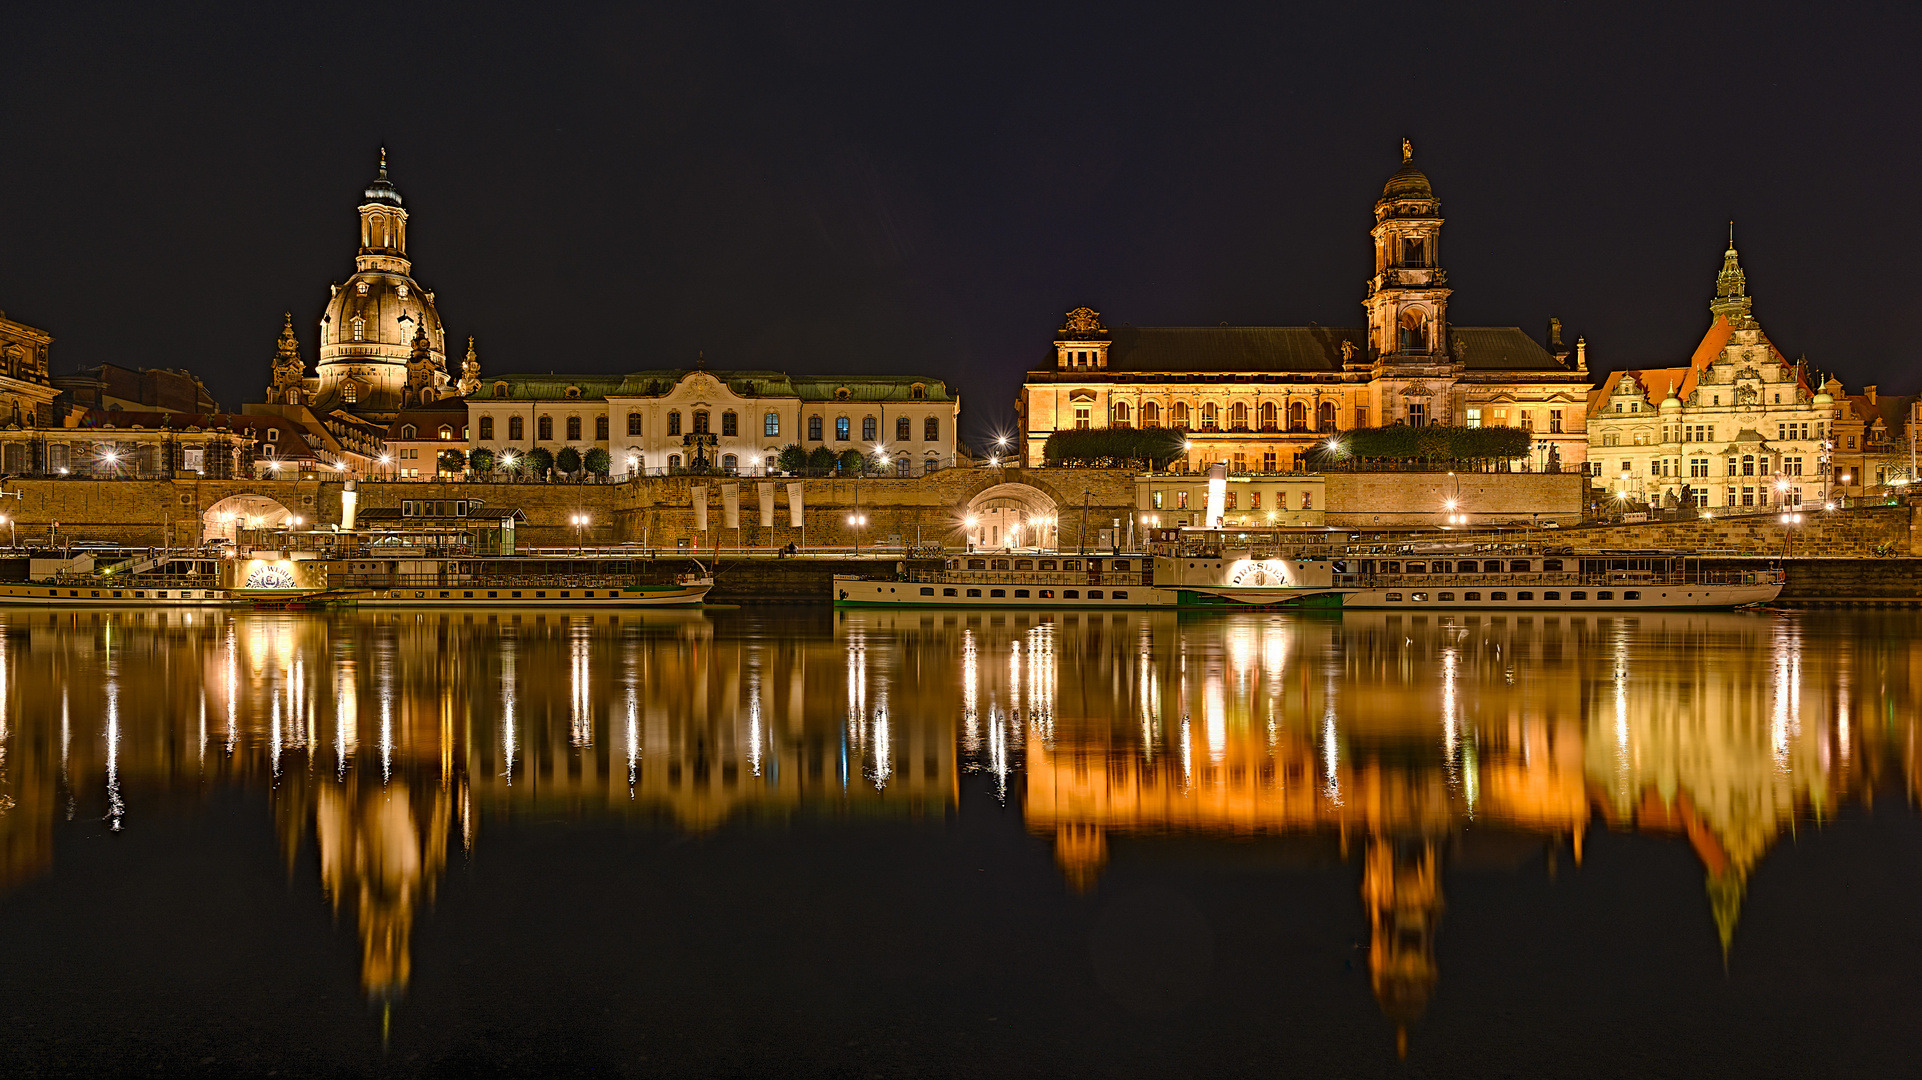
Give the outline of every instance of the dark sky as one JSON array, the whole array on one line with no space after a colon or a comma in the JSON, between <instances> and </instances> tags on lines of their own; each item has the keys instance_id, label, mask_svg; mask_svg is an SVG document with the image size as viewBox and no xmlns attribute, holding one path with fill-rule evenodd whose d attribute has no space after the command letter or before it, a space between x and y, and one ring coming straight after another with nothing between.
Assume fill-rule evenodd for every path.
<instances>
[{"instance_id":1,"label":"dark sky","mask_svg":"<svg viewBox=\"0 0 1922 1080\"><path fill-rule=\"evenodd\" d=\"M854 4L814 10L768 4L575 7L459 5L40 5L10 10L0 81L7 242L0 249L0 309L56 334L55 372L99 362L192 367L228 407L260 399L282 311L291 308L311 363L326 286L352 272L356 204L384 140L410 213L416 276L436 292L453 351L472 333L487 371L615 371L683 365L704 349L711 365L932 374L960 389L968 436L1008 422L1020 373L1046 351L1064 310L1088 303L1113 324L1358 323L1373 201L1408 135L1443 201L1456 323L1521 325L1539 337L1550 314L1588 338L1596 367L1680 363L1701 334L1728 218L1735 218L1757 316L1780 347L1858 383L1915 391L1919 291L1903 286L1909 237L1895 203L1922 172L1916 108L1920 17L1913 5L1444 6Z\"/></svg>"}]
</instances>

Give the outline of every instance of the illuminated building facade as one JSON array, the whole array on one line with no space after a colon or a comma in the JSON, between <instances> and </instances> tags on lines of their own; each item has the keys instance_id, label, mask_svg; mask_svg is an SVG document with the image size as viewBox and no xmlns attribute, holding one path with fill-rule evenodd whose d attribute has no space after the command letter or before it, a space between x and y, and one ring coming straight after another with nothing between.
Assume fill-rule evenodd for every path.
<instances>
[{"instance_id":1,"label":"illuminated building facade","mask_svg":"<svg viewBox=\"0 0 1922 1080\"><path fill-rule=\"evenodd\" d=\"M1358 327L1162 327L1106 326L1090 307L1070 311L1045 364L1029 372L1016 402L1025 462L1039 465L1047 437L1058 429L1166 427L1187 433L1187 470L1223 461L1236 473L1302 472L1310 449L1345 430L1388 425L1509 426L1534 433L1534 451L1515 468L1576 469L1585 461L1584 406L1590 386L1583 343L1565 347L1554 322L1546 346L1515 327L1456 327L1447 318L1452 291L1440 255L1440 203L1404 141L1404 160L1375 205L1374 264L1363 303L1366 324Z\"/></svg>"}]
</instances>

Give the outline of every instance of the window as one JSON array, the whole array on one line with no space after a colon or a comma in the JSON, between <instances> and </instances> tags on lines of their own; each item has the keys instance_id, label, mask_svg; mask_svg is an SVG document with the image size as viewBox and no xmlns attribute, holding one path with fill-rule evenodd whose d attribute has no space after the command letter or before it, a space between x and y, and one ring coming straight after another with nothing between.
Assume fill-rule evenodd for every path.
<instances>
[{"instance_id":1,"label":"window","mask_svg":"<svg viewBox=\"0 0 1922 1080\"><path fill-rule=\"evenodd\" d=\"M682 464L681 456L677 454L673 454L668 456L668 467L670 470L679 469Z\"/></svg>"},{"instance_id":2,"label":"window","mask_svg":"<svg viewBox=\"0 0 1922 1080\"><path fill-rule=\"evenodd\" d=\"M1111 594L1112 598L1118 600L1123 600L1128 599L1128 592L1120 590L1116 590Z\"/></svg>"},{"instance_id":3,"label":"window","mask_svg":"<svg viewBox=\"0 0 1922 1080\"><path fill-rule=\"evenodd\" d=\"M1273 472L1277 471L1277 454L1273 451L1265 451L1263 455L1263 472Z\"/></svg>"},{"instance_id":4,"label":"window","mask_svg":"<svg viewBox=\"0 0 1922 1080\"><path fill-rule=\"evenodd\" d=\"M1690 460L1690 478L1705 478L1709 475L1708 468L1708 458L1695 458Z\"/></svg>"},{"instance_id":5,"label":"window","mask_svg":"<svg viewBox=\"0 0 1922 1080\"><path fill-rule=\"evenodd\" d=\"M508 419L508 441L521 441L524 437L524 419L519 416L513 416Z\"/></svg>"},{"instance_id":6,"label":"window","mask_svg":"<svg viewBox=\"0 0 1922 1080\"><path fill-rule=\"evenodd\" d=\"M835 421L836 441L848 441L851 434L851 420L845 416L839 416Z\"/></svg>"},{"instance_id":7,"label":"window","mask_svg":"<svg viewBox=\"0 0 1922 1080\"><path fill-rule=\"evenodd\" d=\"M1030 598L1030 590L1024 589L1015 589L1014 594L1015 598Z\"/></svg>"},{"instance_id":8,"label":"window","mask_svg":"<svg viewBox=\"0 0 1922 1080\"><path fill-rule=\"evenodd\" d=\"M1176 509L1180 510L1184 510L1188 508L1189 493L1187 490L1178 490L1176 493Z\"/></svg>"},{"instance_id":9,"label":"window","mask_svg":"<svg viewBox=\"0 0 1922 1080\"><path fill-rule=\"evenodd\" d=\"M1755 468L1755 458L1751 455L1744 455L1741 459L1741 475L1746 476L1751 476L1756 475Z\"/></svg>"},{"instance_id":10,"label":"window","mask_svg":"<svg viewBox=\"0 0 1922 1080\"><path fill-rule=\"evenodd\" d=\"M923 431L923 439L927 442L939 442L940 423L938 417L930 416L924 420Z\"/></svg>"},{"instance_id":11,"label":"window","mask_svg":"<svg viewBox=\"0 0 1922 1080\"><path fill-rule=\"evenodd\" d=\"M862 419L862 440L868 442L874 442L878 436L878 423L876 417L868 416Z\"/></svg>"},{"instance_id":12,"label":"window","mask_svg":"<svg viewBox=\"0 0 1922 1080\"><path fill-rule=\"evenodd\" d=\"M1386 601L1391 602L1401 602L1403 599L1403 594L1398 592L1390 592L1386 594Z\"/></svg>"},{"instance_id":13,"label":"window","mask_svg":"<svg viewBox=\"0 0 1922 1080\"><path fill-rule=\"evenodd\" d=\"M1530 410L1520 410L1520 423L1521 429L1525 432L1534 432L1534 423L1533 412Z\"/></svg>"},{"instance_id":14,"label":"window","mask_svg":"<svg viewBox=\"0 0 1922 1080\"><path fill-rule=\"evenodd\" d=\"M1237 451L1232 454L1232 470L1237 473L1242 473L1246 472L1246 456L1244 452Z\"/></svg>"},{"instance_id":15,"label":"window","mask_svg":"<svg viewBox=\"0 0 1922 1080\"><path fill-rule=\"evenodd\" d=\"M1078 430L1085 430L1091 427L1091 409L1087 407L1077 407L1074 411L1074 427Z\"/></svg>"},{"instance_id":16,"label":"window","mask_svg":"<svg viewBox=\"0 0 1922 1080\"><path fill-rule=\"evenodd\" d=\"M1189 424L1189 406L1184 402L1175 402L1170 409L1170 422L1173 427L1185 430Z\"/></svg>"},{"instance_id":17,"label":"window","mask_svg":"<svg viewBox=\"0 0 1922 1080\"><path fill-rule=\"evenodd\" d=\"M1533 592L1529 591L1522 591L1517 594L1517 599L1524 601L1531 601L1535 598Z\"/></svg>"},{"instance_id":18,"label":"window","mask_svg":"<svg viewBox=\"0 0 1922 1080\"><path fill-rule=\"evenodd\" d=\"M695 410L692 417L692 430L694 434L706 434L710 432L710 420L709 413L705 410Z\"/></svg>"},{"instance_id":19,"label":"window","mask_svg":"<svg viewBox=\"0 0 1922 1080\"><path fill-rule=\"evenodd\" d=\"M909 441L912 436L912 423L908 416L897 417L895 435L896 441Z\"/></svg>"},{"instance_id":20,"label":"window","mask_svg":"<svg viewBox=\"0 0 1922 1080\"><path fill-rule=\"evenodd\" d=\"M1308 491L1302 491L1300 497L1300 506L1303 511L1307 511L1312 509L1312 493Z\"/></svg>"},{"instance_id":21,"label":"window","mask_svg":"<svg viewBox=\"0 0 1922 1080\"><path fill-rule=\"evenodd\" d=\"M1336 407L1333 401L1322 401L1318 407L1317 412L1318 417L1317 429L1325 432L1334 430L1336 426Z\"/></svg>"},{"instance_id":22,"label":"window","mask_svg":"<svg viewBox=\"0 0 1922 1080\"><path fill-rule=\"evenodd\" d=\"M1205 431L1218 430L1218 410L1215 403L1210 402L1202 404L1201 411L1201 429Z\"/></svg>"},{"instance_id":23,"label":"window","mask_svg":"<svg viewBox=\"0 0 1922 1080\"><path fill-rule=\"evenodd\" d=\"M597 441L606 441L609 437L609 422L607 416L601 415L596 417L595 424L595 437Z\"/></svg>"},{"instance_id":24,"label":"window","mask_svg":"<svg viewBox=\"0 0 1922 1080\"><path fill-rule=\"evenodd\" d=\"M1090 590L1088 593L1088 599L1103 599L1103 594L1102 590Z\"/></svg>"},{"instance_id":25,"label":"window","mask_svg":"<svg viewBox=\"0 0 1922 1080\"><path fill-rule=\"evenodd\" d=\"M738 470L738 459L737 455L731 454L723 455L722 462L722 466L724 470L731 473Z\"/></svg>"},{"instance_id":26,"label":"window","mask_svg":"<svg viewBox=\"0 0 1922 1080\"><path fill-rule=\"evenodd\" d=\"M493 388L494 392L493 396L497 399L506 399L509 395L508 384L504 383L496 383Z\"/></svg>"},{"instance_id":27,"label":"window","mask_svg":"<svg viewBox=\"0 0 1922 1080\"><path fill-rule=\"evenodd\" d=\"M1355 426L1358 428L1364 428L1368 426L1369 420L1369 414L1367 406L1355 406Z\"/></svg>"},{"instance_id":28,"label":"window","mask_svg":"<svg viewBox=\"0 0 1922 1080\"><path fill-rule=\"evenodd\" d=\"M1130 408L1127 402L1117 402L1113 407L1111 424L1115 427L1124 429L1130 427Z\"/></svg>"},{"instance_id":29,"label":"window","mask_svg":"<svg viewBox=\"0 0 1922 1080\"><path fill-rule=\"evenodd\" d=\"M1549 409L1549 433L1562 433L1563 429L1563 410L1559 409Z\"/></svg>"},{"instance_id":30,"label":"window","mask_svg":"<svg viewBox=\"0 0 1922 1080\"><path fill-rule=\"evenodd\" d=\"M1248 410L1245 402L1235 402L1230 409L1230 423L1232 428L1238 430L1246 430L1248 422Z\"/></svg>"},{"instance_id":31,"label":"window","mask_svg":"<svg viewBox=\"0 0 1922 1080\"><path fill-rule=\"evenodd\" d=\"M1251 490L1250 495L1250 502L1249 509L1256 511L1261 510L1262 498L1262 492L1259 490Z\"/></svg>"},{"instance_id":32,"label":"window","mask_svg":"<svg viewBox=\"0 0 1922 1080\"><path fill-rule=\"evenodd\" d=\"M1163 508L1163 492L1160 490L1156 490L1151 493L1151 508L1158 510Z\"/></svg>"},{"instance_id":33,"label":"window","mask_svg":"<svg viewBox=\"0 0 1922 1080\"><path fill-rule=\"evenodd\" d=\"M537 419L537 441L551 441L553 437L553 425L551 417L543 415Z\"/></svg>"},{"instance_id":34,"label":"window","mask_svg":"<svg viewBox=\"0 0 1922 1080\"><path fill-rule=\"evenodd\" d=\"M582 430L581 417L569 415L566 419L566 436L568 441L580 441Z\"/></svg>"},{"instance_id":35,"label":"window","mask_svg":"<svg viewBox=\"0 0 1922 1080\"><path fill-rule=\"evenodd\" d=\"M954 597L958 595L956 588L945 588L943 591L943 595L949 597Z\"/></svg>"},{"instance_id":36,"label":"window","mask_svg":"<svg viewBox=\"0 0 1922 1080\"><path fill-rule=\"evenodd\" d=\"M1225 495L1225 510L1237 510L1238 493L1234 491L1228 491Z\"/></svg>"},{"instance_id":37,"label":"window","mask_svg":"<svg viewBox=\"0 0 1922 1080\"><path fill-rule=\"evenodd\" d=\"M1063 590L1063 599L1079 599L1080 597L1079 590Z\"/></svg>"},{"instance_id":38,"label":"window","mask_svg":"<svg viewBox=\"0 0 1922 1080\"><path fill-rule=\"evenodd\" d=\"M1410 403L1407 407L1407 413L1408 425L1414 427L1424 426L1426 422L1425 411L1425 403Z\"/></svg>"},{"instance_id":39,"label":"window","mask_svg":"<svg viewBox=\"0 0 1922 1080\"><path fill-rule=\"evenodd\" d=\"M821 441L823 437L823 418L816 415L808 417L807 432L809 441Z\"/></svg>"},{"instance_id":40,"label":"window","mask_svg":"<svg viewBox=\"0 0 1922 1080\"><path fill-rule=\"evenodd\" d=\"M682 434L682 417L678 410L668 412L667 423L667 436L678 436Z\"/></svg>"},{"instance_id":41,"label":"window","mask_svg":"<svg viewBox=\"0 0 1922 1080\"><path fill-rule=\"evenodd\" d=\"M1259 423L1261 431L1275 431L1277 426L1278 411L1275 402L1262 402L1259 413Z\"/></svg>"},{"instance_id":42,"label":"window","mask_svg":"<svg viewBox=\"0 0 1922 1080\"><path fill-rule=\"evenodd\" d=\"M767 412L764 417L764 437L777 437L780 433L780 421L779 414L775 412Z\"/></svg>"},{"instance_id":43,"label":"window","mask_svg":"<svg viewBox=\"0 0 1922 1080\"><path fill-rule=\"evenodd\" d=\"M1006 598L1006 591L1003 589L991 589L989 594L991 598Z\"/></svg>"},{"instance_id":44,"label":"window","mask_svg":"<svg viewBox=\"0 0 1922 1080\"><path fill-rule=\"evenodd\" d=\"M1467 408L1465 415L1465 422L1464 426L1468 428L1480 428L1482 425L1482 413L1480 408Z\"/></svg>"},{"instance_id":45,"label":"window","mask_svg":"<svg viewBox=\"0 0 1922 1080\"><path fill-rule=\"evenodd\" d=\"M1423 238L1404 238L1402 246L1402 263L1404 267L1418 268L1426 266L1425 245Z\"/></svg>"},{"instance_id":46,"label":"window","mask_svg":"<svg viewBox=\"0 0 1922 1080\"><path fill-rule=\"evenodd\" d=\"M739 433L738 416L733 410L725 411L722 416L722 425L721 436L726 437L738 437Z\"/></svg>"},{"instance_id":47,"label":"window","mask_svg":"<svg viewBox=\"0 0 1922 1080\"><path fill-rule=\"evenodd\" d=\"M1491 601L1506 601L1508 598L1508 593L1501 591L1497 591L1490 594Z\"/></svg>"},{"instance_id":48,"label":"window","mask_svg":"<svg viewBox=\"0 0 1922 1080\"><path fill-rule=\"evenodd\" d=\"M364 328L365 320L361 317L357 316L352 320L353 336L353 340L358 341L363 340L364 336ZM366 283L362 282L361 288L364 293L366 287Z\"/></svg>"},{"instance_id":49,"label":"window","mask_svg":"<svg viewBox=\"0 0 1922 1080\"><path fill-rule=\"evenodd\" d=\"M1465 601L1478 601L1482 600L1482 593L1472 591L1464 594Z\"/></svg>"},{"instance_id":50,"label":"window","mask_svg":"<svg viewBox=\"0 0 1922 1080\"><path fill-rule=\"evenodd\" d=\"M356 384L349 382L343 385L343 399L348 404L355 404L358 399L358 388Z\"/></svg>"},{"instance_id":51,"label":"window","mask_svg":"<svg viewBox=\"0 0 1922 1080\"><path fill-rule=\"evenodd\" d=\"M1288 418L1288 431L1296 433L1304 432L1307 428L1307 416L1306 405L1301 402L1291 402L1288 406L1287 414Z\"/></svg>"},{"instance_id":52,"label":"window","mask_svg":"<svg viewBox=\"0 0 1922 1080\"><path fill-rule=\"evenodd\" d=\"M446 424L440 427L438 434L441 440L451 440L453 436L452 428Z\"/></svg>"},{"instance_id":53,"label":"window","mask_svg":"<svg viewBox=\"0 0 1922 1080\"><path fill-rule=\"evenodd\" d=\"M1140 420L1143 427L1153 427L1158 425L1160 421L1160 408L1157 402L1147 402L1142 405L1140 412Z\"/></svg>"},{"instance_id":54,"label":"window","mask_svg":"<svg viewBox=\"0 0 1922 1080\"><path fill-rule=\"evenodd\" d=\"M981 590L977 588L971 588L966 590L966 594L968 597L979 598L981 595Z\"/></svg>"}]
</instances>

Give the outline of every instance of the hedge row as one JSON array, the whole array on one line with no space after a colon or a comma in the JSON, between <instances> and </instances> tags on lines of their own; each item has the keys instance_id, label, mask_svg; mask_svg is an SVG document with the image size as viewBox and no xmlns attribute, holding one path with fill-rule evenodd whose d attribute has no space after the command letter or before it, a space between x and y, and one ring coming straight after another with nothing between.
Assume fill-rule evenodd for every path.
<instances>
[{"instance_id":1,"label":"hedge row","mask_svg":"<svg viewBox=\"0 0 1922 1080\"><path fill-rule=\"evenodd\" d=\"M1317 466L1353 460L1495 461L1527 457L1533 445L1532 432L1510 427L1485 427L1473 428L1438 425L1417 427L1398 425L1385 427L1358 429L1341 434L1330 443L1317 445L1309 456Z\"/></svg>"},{"instance_id":2,"label":"hedge row","mask_svg":"<svg viewBox=\"0 0 1922 1080\"><path fill-rule=\"evenodd\" d=\"M1186 437L1181 431L1164 428L1106 428L1058 430L1048 437L1043 448L1043 459L1050 465L1083 466L1125 466L1146 462L1151 468L1164 468L1173 460L1183 456Z\"/></svg>"}]
</instances>

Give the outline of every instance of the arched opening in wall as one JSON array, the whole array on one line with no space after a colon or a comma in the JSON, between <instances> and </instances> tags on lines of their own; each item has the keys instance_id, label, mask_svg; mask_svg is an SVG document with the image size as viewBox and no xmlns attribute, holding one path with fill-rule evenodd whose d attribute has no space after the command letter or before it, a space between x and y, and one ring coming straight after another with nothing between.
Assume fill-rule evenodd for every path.
<instances>
[{"instance_id":1,"label":"arched opening in wall","mask_svg":"<svg viewBox=\"0 0 1922 1080\"><path fill-rule=\"evenodd\" d=\"M1054 501L1038 489L1026 484L1004 483L988 488L972 498L959 526L974 549L1002 549L1051 550L1060 547L1062 534L1059 510Z\"/></svg>"},{"instance_id":2,"label":"arched opening in wall","mask_svg":"<svg viewBox=\"0 0 1922 1080\"><path fill-rule=\"evenodd\" d=\"M251 495L230 496L214 503L203 513L201 531L203 544L217 539L235 540L241 528L274 528L290 525L293 513L275 500L265 496Z\"/></svg>"}]
</instances>

